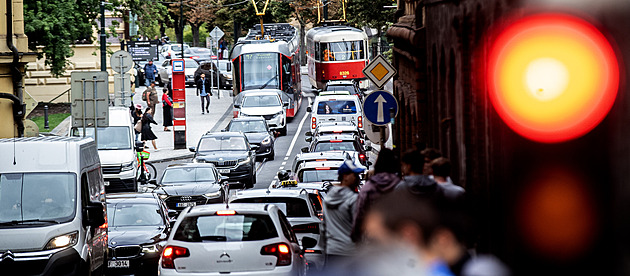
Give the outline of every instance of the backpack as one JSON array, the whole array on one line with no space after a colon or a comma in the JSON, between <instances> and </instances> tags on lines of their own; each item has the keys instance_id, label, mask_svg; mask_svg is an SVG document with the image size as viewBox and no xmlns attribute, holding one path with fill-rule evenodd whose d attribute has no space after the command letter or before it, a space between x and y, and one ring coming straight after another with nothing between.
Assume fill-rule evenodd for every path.
<instances>
[{"instance_id":1,"label":"backpack","mask_svg":"<svg viewBox=\"0 0 630 276\"><path fill-rule=\"evenodd\" d=\"M142 99L143 101L147 101L147 95L146 97L147 91L148 90L145 90L142 95Z\"/></svg>"}]
</instances>

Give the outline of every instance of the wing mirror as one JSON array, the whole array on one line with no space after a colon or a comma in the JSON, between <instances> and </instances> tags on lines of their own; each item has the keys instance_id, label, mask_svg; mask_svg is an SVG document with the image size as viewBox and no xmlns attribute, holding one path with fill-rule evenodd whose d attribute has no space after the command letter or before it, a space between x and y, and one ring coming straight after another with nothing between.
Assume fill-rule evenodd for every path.
<instances>
[{"instance_id":1,"label":"wing mirror","mask_svg":"<svg viewBox=\"0 0 630 276\"><path fill-rule=\"evenodd\" d=\"M365 146L364 147L366 151L371 151L372 149L373 148L369 145L367 145Z\"/></svg>"},{"instance_id":2,"label":"wing mirror","mask_svg":"<svg viewBox=\"0 0 630 276\"><path fill-rule=\"evenodd\" d=\"M308 106L306 110L308 112L312 112L312 107L310 106Z\"/></svg>"},{"instance_id":3,"label":"wing mirror","mask_svg":"<svg viewBox=\"0 0 630 276\"><path fill-rule=\"evenodd\" d=\"M306 249L315 247L317 244L317 240L313 239L315 238L307 237L303 237L301 241L301 245L302 249Z\"/></svg>"},{"instance_id":4,"label":"wing mirror","mask_svg":"<svg viewBox=\"0 0 630 276\"><path fill-rule=\"evenodd\" d=\"M232 70L232 65L229 61L227 64L227 70L228 72Z\"/></svg>"},{"instance_id":5,"label":"wing mirror","mask_svg":"<svg viewBox=\"0 0 630 276\"><path fill-rule=\"evenodd\" d=\"M90 203L85 207L84 212L84 225L90 226L95 228L99 227L105 223L105 214L103 205L100 203Z\"/></svg>"},{"instance_id":6,"label":"wing mirror","mask_svg":"<svg viewBox=\"0 0 630 276\"><path fill-rule=\"evenodd\" d=\"M309 151L308 147L303 147L302 149L301 147L301 152L304 153L308 153Z\"/></svg>"},{"instance_id":7,"label":"wing mirror","mask_svg":"<svg viewBox=\"0 0 630 276\"><path fill-rule=\"evenodd\" d=\"M174 210L168 210L168 214L167 212L168 217L172 219L176 219L178 215L178 212Z\"/></svg>"},{"instance_id":8,"label":"wing mirror","mask_svg":"<svg viewBox=\"0 0 630 276\"><path fill-rule=\"evenodd\" d=\"M288 102L284 102L286 103L283 103L283 107L289 107L289 103Z\"/></svg>"},{"instance_id":9,"label":"wing mirror","mask_svg":"<svg viewBox=\"0 0 630 276\"><path fill-rule=\"evenodd\" d=\"M307 142L312 142L312 137L306 137L305 140Z\"/></svg>"},{"instance_id":10,"label":"wing mirror","mask_svg":"<svg viewBox=\"0 0 630 276\"><path fill-rule=\"evenodd\" d=\"M189 147L189 151L194 152L196 152L196 147Z\"/></svg>"},{"instance_id":11,"label":"wing mirror","mask_svg":"<svg viewBox=\"0 0 630 276\"><path fill-rule=\"evenodd\" d=\"M152 185L156 185L157 187L158 183L157 185L157 180L153 179L149 180L148 183Z\"/></svg>"},{"instance_id":12,"label":"wing mirror","mask_svg":"<svg viewBox=\"0 0 630 276\"><path fill-rule=\"evenodd\" d=\"M236 108L240 108L240 105L236 104L234 104L233 107Z\"/></svg>"},{"instance_id":13,"label":"wing mirror","mask_svg":"<svg viewBox=\"0 0 630 276\"><path fill-rule=\"evenodd\" d=\"M313 133L309 131L306 131L304 135L307 136L313 136Z\"/></svg>"},{"instance_id":14,"label":"wing mirror","mask_svg":"<svg viewBox=\"0 0 630 276\"><path fill-rule=\"evenodd\" d=\"M220 175L220 181L223 182L228 181L229 179L229 177L228 176Z\"/></svg>"},{"instance_id":15,"label":"wing mirror","mask_svg":"<svg viewBox=\"0 0 630 276\"><path fill-rule=\"evenodd\" d=\"M135 150L138 152L142 152L144 149L144 142L140 141L136 141L135 144Z\"/></svg>"}]
</instances>

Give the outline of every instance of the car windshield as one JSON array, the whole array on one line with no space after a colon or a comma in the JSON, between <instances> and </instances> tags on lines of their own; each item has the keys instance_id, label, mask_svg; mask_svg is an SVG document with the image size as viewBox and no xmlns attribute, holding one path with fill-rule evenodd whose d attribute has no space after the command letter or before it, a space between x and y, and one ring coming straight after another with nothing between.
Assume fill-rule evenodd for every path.
<instances>
[{"instance_id":1,"label":"car windshield","mask_svg":"<svg viewBox=\"0 0 630 276\"><path fill-rule=\"evenodd\" d=\"M269 88L270 89L280 89L280 80L278 76L279 72L278 63L279 65L279 55L276 53L254 53L250 54L244 54L242 57L242 78L244 90Z\"/></svg>"},{"instance_id":2,"label":"car windshield","mask_svg":"<svg viewBox=\"0 0 630 276\"><path fill-rule=\"evenodd\" d=\"M112 150L127 149L131 149L132 145L131 144L130 132L129 127L125 126L113 126L109 127L103 128L98 128L98 150ZM73 136L83 136L83 128L75 128L73 131ZM94 128L86 128L86 136L94 137Z\"/></svg>"},{"instance_id":3,"label":"car windshield","mask_svg":"<svg viewBox=\"0 0 630 276\"><path fill-rule=\"evenodd\" d=\"M175 51L178 52L176 51L181 51L181 45L171 45L171 50ZM188 45L184 45L184 50L186 50L190 48Z\"/></svg>"},{"instance_id":4,"label":"car windshield","mask_svg":"<svg viewBox=\"0 0 630 276\"><path fill-rule=\"evenodd\" d=\"M229 131L236 132L252 133L255 132L267 132L266 122L262 120L255 121L253 120L251 121L234 121L230 123Z\"/></svg>"},{"instance_id":5,"label":"car windshield","mask_svg":"<svg viewBox=\"0 0 630 276\"><path fill-rule=\"evenodd\" d=\"M282 203L286 204L286 208L287 212L286 217L309 217L310 214L307 203L304 199L300 198L282 197L263 197L261 198L245 198L235 199L232 203Z\"/></svg>"},{"instance_id":6,"label":"car windshield","mask_svg":"<svg viewBox=\"0 0 630 276\"><path fill-rule=\"evenodd\" d=\"M351 93L352 94L357 94L353 86L347 85L332 85L334 86L329 86L324 90L329 91L346 91Z\"/></svg>"},{"instance_id":7,"label":"car windshield","mask_svg":"<svg viewBox=\"0 0 630 276\"><path fill-rule=\"evenodd\" d=\"M157 226L164 225L164 221L162 218L158 205L148 204L119 203L115 204L108 204L107 207L108 227L146 226Z\"/></svg>"},{"instance_id":8,"label":"car windshield","mask_svg":"<svg viewBox=\"0 0 630 276\"><path fill-rule=\"evenodd\" d=\"M352 141L344 141L336 142L322 141L324 142L319 142L315 147L315 148L314 152L333 151L337 150L340 151L356 151L354 144Z\"/></svg>"},{"instance_id":9,"label":"car windshield","mask_svg":"<svg viewBox=\"0 0 630 276\"><path fill-rule=\"evenodd\" d=\"M305 170L299 173L298 172L298 176L299 182L309 183L310 182L336 181L338 179L338 175L337 170L333 168L334 169L318 170Z\"/></svg>"},{"instance_id":10,"label":"car windshield","mask_svg":"<svg viewBox=\"0 0 630 276\"><path fill-rule=\"evenodd\" d=\"M322 101L318 103L317 114L356 114L357 112L356 106L354 101L330 100L328 101Z\"/></svg>"},{"instance_id":11,"label":"car windshield","mask_svg":"<svg viewBox=\"0 0 630 276\"><path fill-rule=\"evenodd\" d=\"M198 148L199 151L210 151L233 150L237 150L242 151L247 150L247 145L244 138L236 136L229 137L210 137L201 139L200 144Z\"/></svg>"},{"instance_id":12,"label":"car windshield","mask_svg":"<svg viewBox=\"0 0 630 276\"><path fill-rule=\"evenodd\" d=\"M179 183L184 184L187 182L209 182L216 181L215 172L214 168L208 167L181 167L179 168L175 167L173 168L168 168L166 169L162 178L161 183Z\"/></svg>"},{"instance_id":13,"label":"car windshield","mask_svg":"<svg viewBox=\"0 0 630 276\"><path fill-rule=\"evenodd\" d=\"M223 72L230 72L227 67L229 67L226 65L230 62L225 61L227 62L220 61L219 64L219 70Z\"/></svg>"},{"instance_id":14,"label":"car windshield","mask_svg":"<svg viewBox=\"0 0 630 276\"><path fill-rule=\"evenodd\" d=\"M76 182L75 175L70 173L11 173L0 175L0 222L4 227L6 223L20 224L28 222L31 223L58 223L71 221L75 217L76 203Z\"/></svg>"},{"instance_id":15,"label":"car windshield","mask_svg":"<svg viewBox=\"0 0 630 276\"><path fill-rule=\"evenodd\" d=\"M259 96L245 96L243 102L242 107L264 107L281 106L278 96L272 95L263 95Z\"/></svg>"},{"instance_id":16,"label":"car windshield","mask_svg":"<svg viewBox=\"0 0 630 276\"><path fill-rule=\"evenodd\" d=\"M219 216L215 215L205 216L191 216L184 218L181 222L174 235L173 239L178 241L193 242L238 241L256 241L269 239L279 237L274 224L269 215L247 214L242 215L236 214L235 215Z\"/></svg>"}]
</instances>

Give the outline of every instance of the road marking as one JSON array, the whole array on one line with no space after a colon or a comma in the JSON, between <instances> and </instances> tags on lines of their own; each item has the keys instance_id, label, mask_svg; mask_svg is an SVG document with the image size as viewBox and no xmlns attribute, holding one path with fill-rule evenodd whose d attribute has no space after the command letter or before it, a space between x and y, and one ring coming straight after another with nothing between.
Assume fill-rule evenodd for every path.
<instances>
[{"instance_id":1,"label":"road marking","mask_svg":"<svg viewBox=\"0 0 630 276\"><path fill-rule=\"evenodd\" d=\"M293 139L287 152L285 160L287 160L291 153L296 142L298 137L300 136L300 132L306 120L308 113L305 112L305 113L294 135ZM309 100L309 107L310 105L310 98L308 98Z\"/></svg>"},{"instance_id":2,"label":"road marking","mask_svg":"<svg viewBox=\"0 0 630 276\"><path fill-rule=\"evenodd\" d=\"M281 165L283 166L286 165L286 160L284 163L283 161Z\"/></svg>"},{"instance_id":3,"label":"road marking","mask_svg":"<svg viewBox=\"0 0 630 276\"><path fill-rule=\"evenodd\" d=\"M289 157L288 156L284 158L285 161L288 160Z\"/></svg>"},{"instance_id":4,"label":"road marking","mask_svg":"<svg viewBox=\"0 0 630 276\"><path fill-rule=\"evenodd\" d=\"M282 166L278 168L280 169L278 170L283 170L284 168L284 166Z\"/></svg>"}]
</instances>

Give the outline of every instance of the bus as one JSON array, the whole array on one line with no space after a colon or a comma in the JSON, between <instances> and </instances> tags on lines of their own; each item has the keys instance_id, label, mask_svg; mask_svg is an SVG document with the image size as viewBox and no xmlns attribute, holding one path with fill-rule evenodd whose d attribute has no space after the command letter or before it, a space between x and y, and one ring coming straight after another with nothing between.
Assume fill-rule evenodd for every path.
<instances>
[{"instance_id":1,"label":"bus","mask_svg":"<svg viewBox=\"0 0 630 276\"><path fill-rule=\"evenodd\" d=\"M245 91L265 89L277 89L284 103L290 104L286 108L287 118L294 118L302 101L300 67L299 43L300 39L299 30L287 23L276 23L274 24L264 24L264 36L261 37L260 24L256 24L245 37L240 38L232 50L230 57L232 61L233 87L234 96Z\"/></svg>"},{"instance_id":2,"label":"bus","mask_svg":"<svg viewBox=\"0 0 630 276\"><path fill-rule=\"evenodd\" d=\"M364 89L368 87L368 82L362 71L369 62L368 47L368 37L366 33L359 29L347 26L324 26L312 28L306 35L307 59L309 81L313 88L322 90L327 82L333 80L353 80L358 82L360 87Z\"/></svg>"}]
</instances>

